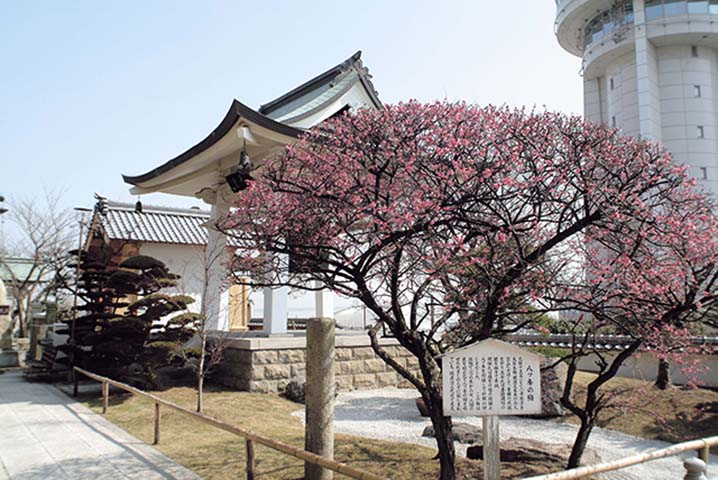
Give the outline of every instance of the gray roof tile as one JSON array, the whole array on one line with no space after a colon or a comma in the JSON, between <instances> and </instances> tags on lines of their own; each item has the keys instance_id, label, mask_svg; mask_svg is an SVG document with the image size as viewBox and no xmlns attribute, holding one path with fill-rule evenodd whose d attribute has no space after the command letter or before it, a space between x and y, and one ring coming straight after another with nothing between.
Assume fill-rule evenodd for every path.
<instances>
[{"instance_id":1,"label":"gray roof tile","mask_svg":"<svg viewBox=\"0 0 718 480\"><path fill-rule=\"evenodd\" d=\"M108 207L106 215L99 215L103 227L109 239L128 240L134 240L144 242L195 245L206 245L207 231L203 225L209 220L210 216L208 211L197 209L185 209L151 206L143 206L143 213L136 213L134 205L116 202L108 202Z\"/></svg>"}]
</instances>

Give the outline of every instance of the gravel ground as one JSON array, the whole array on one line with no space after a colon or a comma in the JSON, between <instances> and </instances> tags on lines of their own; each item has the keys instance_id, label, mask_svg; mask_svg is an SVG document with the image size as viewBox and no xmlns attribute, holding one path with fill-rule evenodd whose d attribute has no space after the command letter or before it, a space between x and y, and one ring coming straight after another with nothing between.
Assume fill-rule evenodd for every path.
<instances>
[{"instance_id":1,"label":"gravel ground","mask_svg":"<svg viewBox=\"0 0 718 480\"><path fill-rule=\"evenodd\" d=\"M345 392L339 395L335 408L335 432L372 438L417 444L435 448L435 440L421 436L422 430L431 422L419 415L415 406L416 390L387 388L378 390ZM502 441L511 437L524 438L558 444L572 444L578 427L571 425L519 417L501 417L500 432ZM593 450L600 462L611 461L639 453L669 446L666 442L647 440L610 430L595 428L589 440L588 447ZM684 478L685 471L682 465L682 457L674 456L630 467L616 472L605 473L599 478L615 480L676 480ZM710 462L708 478L718 478L718 461L713 455ZM481 425L481 417L455 417L455 421ZM456 443L457 454L464 455L467 445ZM303 420L304 410L293 413Z\"/></svg>"}]
</instances>

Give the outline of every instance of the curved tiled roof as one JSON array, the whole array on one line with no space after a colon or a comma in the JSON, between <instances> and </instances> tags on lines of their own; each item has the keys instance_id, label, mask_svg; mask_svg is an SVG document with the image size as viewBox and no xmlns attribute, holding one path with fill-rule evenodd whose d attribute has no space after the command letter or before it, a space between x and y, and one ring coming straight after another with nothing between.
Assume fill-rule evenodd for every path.
<instances>
[{"instance_id":1,"label":"curved tiled roof","mask_svg":"<svg viewBox=\"0 0 718 480\"><path fill-rule=\"evenodd\" d=\"M616 335L593 335L588 338L585 345L582 343L583 337L579 335L575 337L567 334L552 334L548 335L538 334L510 334L504 339L508 342L522 347L540 347L571 348L575 341L578 348L585 347L594 350L621 350L631 343L632 339L628 336ZM699 345L718 346L718 337L713 336L707 337L694 336L690 338L691 345Z\"/></svg>"},{"instance_id":2,"label":"curved tiled roof","mask_svg":"<svg viewBox=\"0 0 718 480\"><path fill-rule=\"evenodd\" d=\"M221 123L203 140L183 153L148 172L138 175L123 175L124 182L136 186L160 176L210 148L226 135L240 119L244 119L269 130L293 138L298 138L306 130L288 125L289 121L295 121L310 113L336 97L350 86L360 81L375 108L382 107L367 68L362 65L360 50L348 59L287 93L255 110L234 99Z\"/></svg>"},{"instance_id":3,"label":"curved tiled roof","mask_svg":"<svg viewBox=\"0 0 718 480\"><path fill-rule=\"evenodd\" d=\"M291 137L299 137L304 131L276 121L253 110L235 99L232 103L226 115L217 127L203 140L183 153L147 173L135 176L123 175L123 180L129 184L136 185L159 176L210 148L229 132L234 125L242 118L273 131Z\"/></svg>"},{"instance_id":4,"label":"curved tiled roof","mask_svg":"<svg viewBox=\"0 0 718 480\"><path fill-rule=\"evenodd\" d=\"M95 221L99 222L108 240L132 240L142 242L194 245L205 245L207 240L207 230L205 226L211 216L208 211L197 209L186 209L152 206L143 206L143 213L136 212L133 204L109 201L107 205L107 210L104 215L95 210Z\"/></svg>"},{"instance_id":5,"label":"curved tiled roof","mask_svg":"<svg viewBox=\"0 0 718 480\"><path fill-rule=\"evenodd\" d=\"M287 114L289 112L280 112L283 108L290 107L294 103L313 94L322 92L322 88L327 86L336 87L335 81L339 77L351 70L355 71L359 79L362 83L376 108L381 108L382 104L373 85L367 68L362 65L361 58L362 51L358 51L348 59L323 73L315 77L285 94L259 107L258 112L272 118L277 118ZM293 112L292 116L296 116Z\"/></svg>"}]
</instances>

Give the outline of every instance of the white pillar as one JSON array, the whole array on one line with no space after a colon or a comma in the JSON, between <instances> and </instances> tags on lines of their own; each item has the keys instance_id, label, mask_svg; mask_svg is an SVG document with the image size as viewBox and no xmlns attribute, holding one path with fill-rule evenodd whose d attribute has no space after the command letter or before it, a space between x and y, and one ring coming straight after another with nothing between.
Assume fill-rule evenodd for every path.
<instances>
[{"instance_id":1,"label":"white pillar","mask_svg":"<svg viewBox=\"0 0 718 480\"><path fill-rule=\"evenodd\" d=\"M263 318L263 333L266 335L279 335L287 333L288 301L288 286L282 286L280 287L265 287L263 290L264 303ZM280 273L280 278L284 278L284 274ZM268 273L270 277L275 275L272 273ZM288 264L283 261L279 264Z\"/></svg>"},{"instance_id":2,"label":"white pillar","mask_svg":"<svg viewBox=\"0 0 718 480\"><path fill-rule=\"evenodd\" d=\"M229 212L229 206L218 198L212 206L208 229L208 240L205 249L205 263L204 267L207 276L204 283L205 291L203 295L203 301L207 303L203 307L207 318L208 329L229 331L228 310L228 302L226 292L228 284L227 279L227 270L228 256L226 235L220 232L214 228L216 221L224 217Z\"/></svg>"},{"instance_id":3,"label":"white pillar","mask_svg":"<svg viewBox=\"0 0 718 480\"><path fill-rule=\"evenodd\" d=\"M263 320L263 333L268 335L287 334L287 317L288 313L287 309L288 287L283 286L281 287L265 287L263 290L264 303Z\"/></svg>"},{"instance_id":4,"label":"white pillar","mask_svg":"<svg viewBox=\"0 0 718 480\"><path fill-rule=\"evenodd\" d=\"M647 139L658 141L662 139L660 107L660 99L658 81L658 70L656 49L647 36L645 16L645 0L633 0L634 19L636 76L640 129L640 134Z\"/></svg>"},{"instance_id":5,"label":"white pillar","mask_svg":"<svg viewBox=\"0 0 718 480\"><path fill-rule=\"evenodd\" d=\"M326 288L323 288L315 292L315 318L334 318L334 296L332 291ZM315 283L316 288L323 286L322 282L317 280Z\"/></svg>"}]
</instances>

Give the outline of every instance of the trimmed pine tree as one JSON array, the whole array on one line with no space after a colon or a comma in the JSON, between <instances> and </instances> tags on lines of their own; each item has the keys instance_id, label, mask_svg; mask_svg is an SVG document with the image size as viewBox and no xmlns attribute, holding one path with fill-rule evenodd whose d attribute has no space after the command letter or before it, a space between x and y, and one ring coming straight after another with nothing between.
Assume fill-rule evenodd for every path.
<instances>
[{"instance_id":1,"label":"trimmed pine tree","mask_svg":"<svg viewBox=\"0 0 718 480\"><path fill-rule=\"evenodd\" d=\"M145 388L158 388L157 370L162 367L182 364L183 358L181 346L195 334L200 315L188 312L187 307L195 300L190 296L165 293L176 285L180 276L171 273L164 263L154 258L142 255L130 257L117 265L113 262L111 252L94 252L83 256L79 285L80 296L85 303L77 308L82 314L75 319L74 334L71 321L67 321L70 339L66 348L71 360L74 354L74 364L86 369Z\"/></svg>"}]
</instances>

